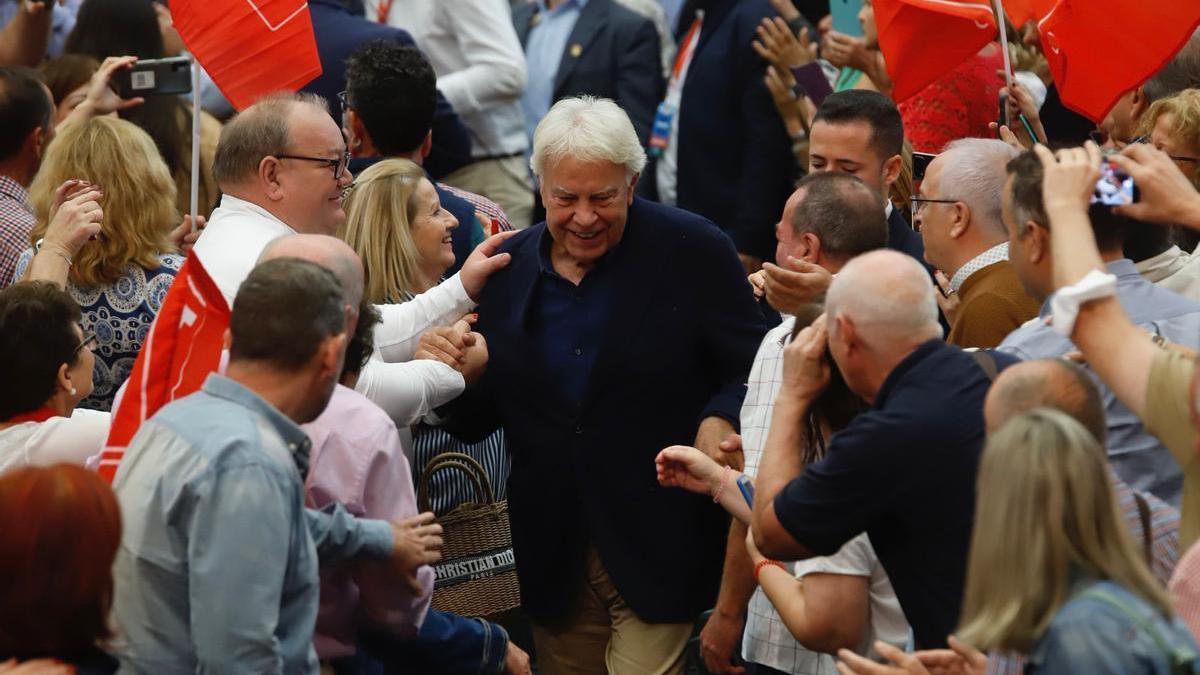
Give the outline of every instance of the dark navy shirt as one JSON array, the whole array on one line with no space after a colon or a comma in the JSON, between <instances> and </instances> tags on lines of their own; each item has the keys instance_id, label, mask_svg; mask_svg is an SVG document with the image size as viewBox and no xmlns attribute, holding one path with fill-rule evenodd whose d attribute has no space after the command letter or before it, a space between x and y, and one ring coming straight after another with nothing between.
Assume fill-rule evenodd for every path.
<instances>
[{"instance_id":1,"label":"dark navy shirt","mask_svg":"<svg viewBox=\"0 0 1200 675\"><path fill-rule=\"evenodd\" d=\"M985 437L983 401L991 382L979 363L967 352L938 340L929 340L900 362L886 378L870 410L857 416L851 424L831 438L826 458L809 466L776 497L774 504L779 522L800 543L818 555L830 555L865 530L894 587L903 610L914 631L918 648L942 647L959 620L974 507L977 468ZM999 369L1017 361L1011 357L990 351Z\"/></svg>"},{"instance_id":2,"label":"dark navy shirt","mask_svg":"<svg viewBox=\"0 0 1200 675\"><path fill-rule=\"evenodd\" d=\"M620 247L607 253L584 277L578 286L558 274L553 268L550 252L553 241L548 228L542 232L539 244L539 267L537 301L531 305L534 332L538 337L545 369L562 388L562 394L576 406L582 403L610 313L613 294L614 257L620 255Z\"/></svg>"}]
</instances>

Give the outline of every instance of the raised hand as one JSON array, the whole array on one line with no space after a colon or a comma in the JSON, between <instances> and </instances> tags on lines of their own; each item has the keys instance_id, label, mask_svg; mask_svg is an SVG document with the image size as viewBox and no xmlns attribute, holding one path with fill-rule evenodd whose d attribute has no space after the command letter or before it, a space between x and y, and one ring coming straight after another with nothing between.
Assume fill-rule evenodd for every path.
<instances>
[{"instance_id":1,"label":"raised hand","mask_svg":"<svg viewBox=\"0 0 1200 675\"><path fill-rule=\"evenodd\" d=\"M1100 177L1102 156L1099 148L1094 142L1088 141L1083 147L1067 148L1053 153L1046 147L1041 145L1035 146L1034 151L1041 161L1044 169L1043 190L1045 205L1048 213L1059 209L1086 212L1097 181Z\"/></svg>"},{"instance_id":2,"label":"raised hand","mask_svg":"<svg viewBox=\"0 0 1200 675\"><path fill-rule=\"evenodd\" d=\"M809 326L805 328L784 348L782 381L779 397L787 396L796 401L813 402L828 385L830 378L830 365L826 356L828 348L827 341L826 315L822 314Z\"/></svg>"},{"instance_id":3,"label":"raised hand","mask_svg":"<svg viewBox=\"0 0 1200 675\"><path fill-rule=\"evenodd\" d=\"M1139 220L1164 224L1180 224L1200 230L1200 196L1193 185L1166 153L1148 144L1130 144L1119 154L1109 156L1108 160L1130 175L1140 190L1139 202L1115 208L1118 214Z\"/></svg>"},{"instance_id":4,"label":"raised hand","mask_svg":"<svg viewBox=\"0 0 1200 675\"><path fill-rule=\"evenodd\" d=\"M763 18L757 29L758 39L752 42L753 49L765 60L777 68L786 69L801 67L817 59L817 45L810 41L808 29L804 27L799 36L793 34L785 19L777 17Z\"/></svg>"}]
</instances>

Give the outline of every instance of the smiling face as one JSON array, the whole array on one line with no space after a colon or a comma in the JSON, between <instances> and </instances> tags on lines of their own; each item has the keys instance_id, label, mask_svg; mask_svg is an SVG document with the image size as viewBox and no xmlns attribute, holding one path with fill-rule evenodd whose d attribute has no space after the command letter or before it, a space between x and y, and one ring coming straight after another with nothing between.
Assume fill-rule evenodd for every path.
<instances>
[{"instance_id":1,"label":"smiling face","mask_svg":"<svg viewBox=\"0 0 1200 675\"><path fill-rule=\"evenodd\" d=\"M1197 183L1200 176L1200 148L1190 144L1181 139L1177 131L1179 125L1176 123L1174 114L1168 112L1160 115L1156 120L1150 135L1151 143L1158 149L1173 157L1176 165L1193 183Z\"/></svg>"},{"instance_id":2,"label":"smiling face","mask_svg":"<svg viewBox=\"0 0 1200 675\"><path fill-rule=\"evenodd\" d=\"M628 179L626 167L610 162L582 162L571 157L564 157L547 164L541 180L541 195L546 208L547 229L554 241L551 253L557 270L562 263L568 269L585 272L619 243L623 235L636 177Z\"/></svg>"},{"instance_id":3,"label":"smiling face","mask_svg":"<svg viewBox=\"0 0 1200 675\"><path fill-rule=\"evenodd\" d=\"M455 257L452 245L452 232L459 224L456 218L441 206L436 190L429 180L421 179L414 194L415 212L410 224L411 235L418 253L423 272L435 283L455 261Z\"/></svg>"},{"instance_id":4,"label":"smiling face","mask_svg":"<svg viewBox=\"0 0 1200 675\"><path fill-rule=\"evenodd\" d=\"M334 178L334 170L329 164L308 160L285 159L280 161L276 179L279 185L274 197L279 203L279 209L284 215L282 219L300 233L334 235L345 220L342 199L343 190L352 182L353 176L347 168L338 180ZM341 159L347 149L340 128L324 110L309 104L294 105L290 118L289 145L285 154L333 160Z\"/></svg>"}]
</instances>

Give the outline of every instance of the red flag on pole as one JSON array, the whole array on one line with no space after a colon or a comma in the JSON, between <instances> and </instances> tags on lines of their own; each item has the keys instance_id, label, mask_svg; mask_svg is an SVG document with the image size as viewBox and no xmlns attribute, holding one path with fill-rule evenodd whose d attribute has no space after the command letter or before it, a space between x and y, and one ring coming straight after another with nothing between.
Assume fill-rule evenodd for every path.
<instances>
[{"instance_id":1,"label":"red flag on pole","mask_svg":"<svg viewBox=\"0 0 1200 675\"><path fill-rule=\"evenodd\" d=\"M1187 41L1200 23L1200 2L1172 0L1150 3L1143 0L1059 0L1038 20L1043 49L1064 105L1099 123L1122 95L1142 84L1166 64Z\"/></svg>"},{"instance_id":2,"label":"red flag on pole","mask_svg":"<svg viewBox=\"0 0 1200 675\"><path fill-rule=\"evenodd\" d=\"M996 38L997 26L990 0L873 0L880 49L884 56L889 74L894 84L893 97L896 102L904 101L960 64Z\"/></svg>"},{"instance_id":3,"label":"red flag on pole","mask_svg":"<svg viewBox=\"0 0 1200 675\"><path fill-rule=\"evenodd\" d=\"M295 91L322 73L306 0L171 0L170 7L173 22L188 49L205 69L221 91L237 110L242 110L264 94L282 90Z\"/></svg>"},{"instance_id":4,"label":"red flag on pole","mask_svg":"<svg viewBox=\"0 0 1200 675\"><path fill-rule=\"evenodd\" d=\"M108 440L100 457L99 474L111 483L126 448L141 424L165 404L199 390L210 373L218 371L224 344L224 335L230 323L230 310L223 296L196 256L192 254L182 266L164 300L162 306L136 359L123 395L114 410Z\"/></svg>"}]
</instances>

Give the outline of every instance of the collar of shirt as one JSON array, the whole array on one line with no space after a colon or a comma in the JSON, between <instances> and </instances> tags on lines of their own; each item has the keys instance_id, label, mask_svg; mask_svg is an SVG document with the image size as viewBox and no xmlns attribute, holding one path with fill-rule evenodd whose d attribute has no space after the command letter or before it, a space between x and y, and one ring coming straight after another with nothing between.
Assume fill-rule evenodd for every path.
<instances>
[{"instance_id":1,"label":"collar of shirt","mask_svg":"<svg viewBox=\"0 0 1200 675\"><path fill-rule=\"evenodd\" d=\"M20 183L8 176L4 175L0 175L0 194L28 206L28 195L27 191Z\"/></svg>"},{"instance_id":2,"label":"collar of shirt","mask_svg":"<svg viewBox=\"0 0 1200 675\"><path fill-rule=\"evenodd\" d=\"M1005 241L990 248L970 260L954 273L949 283L954 292L958 292L964 282L977 271L999 262L1008 260L1008 242Z\"/></svg>"},{"instance_id":3,"label":"collar of shirt","mask_svg":"<svg viewBox=\"0 0 1200 675\"><path fill-rule=\"evenodd\" d=\"M1132 281L1140 281L1142 278L1133 262L1125 258L1106 263L1107 270L1117 277L1118 287L1125 285ZM1039 312L1039 317L1044 319L1052 314L1051 305L1054 296L1052 293L1044 302ZM1139 323L1135 319L1134 323Z\"/></svg>"},{"instance_id":4,"label":"collar of shirt","mask_svg":"<svg viewBox=\"0 0 1200 675\"><path fill-rule=\"evenodd\" d=\"M291 453L302 478L306 479L308 470L311 447L311 440L300 427L252 391L239 383L227 377L214 373L207 378L202 389L208 394L234 403L263 416L280 435Z\"/></svg>"},{"instance_id":5,"label":"collar of shirt","mask_svg":"<svg viewBox=\"0 0 1200 675\"><path fill-rule=\"evenodd\" d=\"M1152 283L1158 283L1177 273L1186 266L1191 257L1177 246L1172 246L1166 251L1136 263L1135 267L1142 276Z\"/></svg>"},{"instance_id":6,"label":"collar of shirt","mask_svg":"<svg viewBox=\"0 0 1200 675\"><path fill-rule=\"evenodd\" d=\"M219 207L235 214L251 215L268 219L277 223L287 229L290 233L295 233L294 229L264 208L255 203L232 196L228 194L223 194Z\"/></svg>"},{"instance_id":7,"label":"collar of shirt","mask_svg":"<svg viewBox=\"0 0 1200 675\"><path fill-rule=\"evenodd\" d=\"M539 267L541 275L548 275L558 278L562 277L554 268L551 255L551 251L554 240L547 226L540 235L538 244L539 262ZM609 266L621 247L619 242L616 247L612 248L594 264L585 276L586 277ZM628 233L629 224L627 221L625 234Z\"/></svg>"},{"instance_id":8,"label":"collar of shirt","mask_svg":"<svg viewBox=\"0 0 1200 675\"><path fill-rule=\"evenodd\" d=\"M587 5L588 0L564 0L553 10L548 9L546 5L546 0L536 0L539 13L546 13L566 11L570 5L574 5L581 9Z\"/></svg>"}]
</instances>

